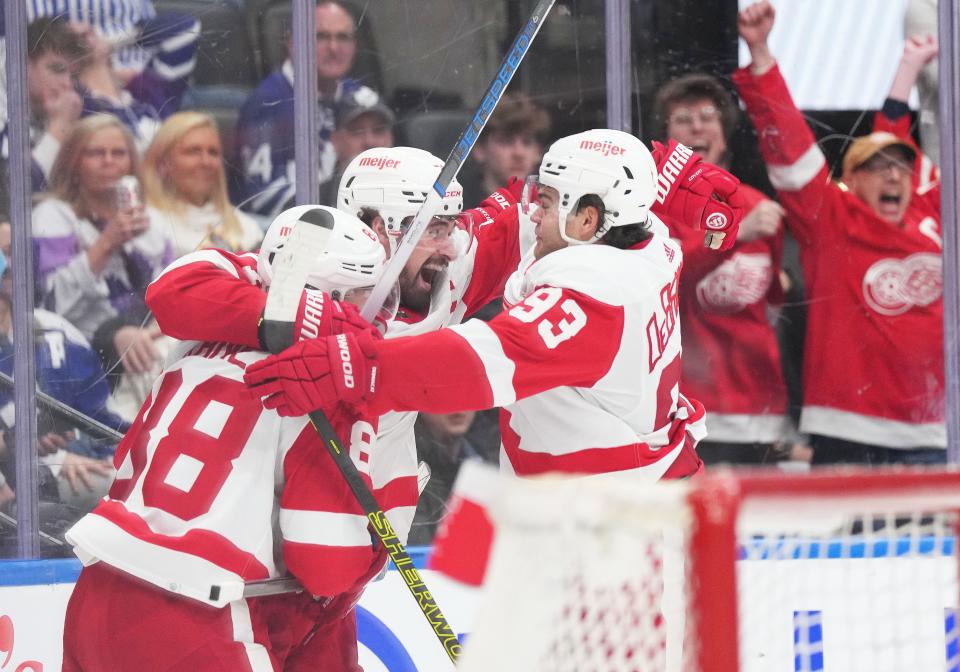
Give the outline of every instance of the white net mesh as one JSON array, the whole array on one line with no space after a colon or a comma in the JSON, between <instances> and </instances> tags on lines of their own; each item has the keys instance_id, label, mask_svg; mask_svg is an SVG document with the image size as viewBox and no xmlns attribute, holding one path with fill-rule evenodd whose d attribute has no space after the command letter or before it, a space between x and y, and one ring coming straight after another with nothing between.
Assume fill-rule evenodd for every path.
<instances>
[{"instance_id":1,"label":"white net mesh","mask_svg":"<svg viewBox=\"0 0 960 672\"><path fill-rule=\"evenodd\" d=\"M910 670L958 670L955 635L949 635L957 603L957 562L954 548L955 512L912 508L906 501L827 497L815 501L803 498L778 502L748 501L737 526L742 558L738 563L738 601L740 613L740 664L745 672L770 670L770 661L782 661L790 666L778 668L805 672L819 670L887 672ZM790 516L783 516L782 504L790 507Z\"/></svg>"},{"instance_id":2,"label":"white net mesh","mask_svg":"<svg viewBox=\"0 0 960 672\"><path fill-rule=\"evenodd\" d=\"M797 494L746 495L712 507L711 499L698 520L687 499L706 482L649 484L593 479L512 483L494 511L498 531L483 600L459 668L468 672L496 670L568 672L781 672L918 672L939 671L960 672L956 610L958 594L955 534L960 487L928 496L921 490L899 491L894 481L883 495L860 496L845 491L845 479L836 479L828 492L797 488ZM723 516L730 516L729 543L737 548L736 570L717 580L730 588L736 583L736 604L697 612L698 597L723 587L698 579L704 565L716 559L692 543L695 531L717 526ZM735 647L717 636L717 625L738 618L738 664L710 664L711 652ZM698 666L699 647L707 660Z\"/></svg>"},{"instance_id":3,"label":"white net mesh","mask_svg":"<svg viewBox=\"0 0 960 672\"><path fill-rule=\"evenodd\" d=\"M519 481L512 484L493 512L498 531L487 577L487 590L458 669L469 671L514 670L553 672L637 672L678 670L684 619L683 573L686 514L683 487L679 484L646 490L634 482L592 478L560 481Z\"/></svg>"}]
</instances>

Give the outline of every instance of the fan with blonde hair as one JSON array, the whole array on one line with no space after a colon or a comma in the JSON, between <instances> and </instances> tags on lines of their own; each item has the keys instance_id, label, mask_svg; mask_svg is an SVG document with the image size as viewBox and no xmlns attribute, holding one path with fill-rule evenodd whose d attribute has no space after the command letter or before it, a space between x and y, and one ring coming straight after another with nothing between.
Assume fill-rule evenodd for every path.
<instances>
[{"instance_id":1,"label":"fan with blonde hair","mask_svg":"<svg viewBox=\"0 0 960 672\"><path fill-rule=\"evenodd\" d=\"M259 243L262 233L257 224L234 208L228 198L217 125L212 117L198 112L186 111L174 114L163 123L145 153L143 160L143 184L146 203L170 222L178 256L197 248L215 246L243 252Z\"/></svg>"},{"instance_id":2,"label":"fan with blonde hair","mask_svg":"<svg viewBox=\"0 0 960 672\"><path fill-rule=\"evenodd\" d=\"M80 163L88 146L95 135L106 129L118 129L122 134L128 150L130 165L128 174L140 177L140 164L133 137L128 128L115 116L104 114L96 114L81 119L61 146L51 170L47 194L68 203L80 218L90 218L94 215L91 209L90 194L86 193L79 178L81 172Z\"/></svg>"}]
</instances>

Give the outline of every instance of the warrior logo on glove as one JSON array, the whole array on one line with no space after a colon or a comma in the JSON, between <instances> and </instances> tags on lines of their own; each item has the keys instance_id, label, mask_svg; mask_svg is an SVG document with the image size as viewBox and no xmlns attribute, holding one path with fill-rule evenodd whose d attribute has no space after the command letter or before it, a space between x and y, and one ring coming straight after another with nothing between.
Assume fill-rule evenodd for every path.
<instances>
[{"instance_id":1,"label":"warrior logo on glove","mask_svg":"<svg viewBox=\"0 0 960 672\"><path fill-rule=\"evenodd\" d=\"M727 250L735 243L740 220L743 216L746 204L744 198L738 191L739 181L726 171L712 164L705 162L688 147L671 140L667 146L653 141L653 156L657 165L657 202L661 206L656 212L678 221L681 225L694 226L705 231L705 245L712 249Z\"/></svg>"},{"instance_id":2,"label":"warrior logo on glove","mask_svg":"<svg viewBox=\"0 0 960 672\"><path fill-rule=\"evenodd\" d=\"M724 214L717 212L707 217L705 224L709 229L722 230L727 228L729 222L727 218Z\"/></svg>"}]
</instances>

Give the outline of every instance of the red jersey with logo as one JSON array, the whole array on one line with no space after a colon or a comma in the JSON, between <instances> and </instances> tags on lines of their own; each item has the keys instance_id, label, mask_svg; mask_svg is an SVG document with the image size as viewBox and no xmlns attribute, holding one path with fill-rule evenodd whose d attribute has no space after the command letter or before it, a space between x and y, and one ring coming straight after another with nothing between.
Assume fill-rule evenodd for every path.
<instances>
[{"instance_id":1,"label":"red jersey with logo","mask_svg":"<svg viewBox=\"0 0 960 672\"><path fill-rule=\"evenodd\" d=\"M799 243L809 304L804 363L804 404L800 431L892 448L945 447L942 282L939 185L929 185L915 190L901 226L894 226L881 219L862 201L833 182L822 152L793 101L777 66L757 78L744 68L732 76L759 135L760 147L781 204L788 212L788 223Z\"/></svg>"},{"instance_id":2,"label":"red jersey with logo","mask_svg":"<svg viewBox=\"0 0 960 672\"><path fill-rule=\"evenodd\" d=\"M321 440L306 418L281 418L252 397L243 382L244 367L267 355L241 346L212 343L180 343L182 356L165 369L115 455L117 475L108 497L70 529L66 536L85 565L98 560L166 590L219 607L241 598L243 582L292 573L312 595L332 596L359 590L382 566L386 557L383 548L373 541L368 521ZM335 416L330 419L340 436L349 437L350 456L389 517L412 518L417 499L416 476L385 472L378 464L375 421Z\"/></svg>"},{"instance_id":3,"label":"red jersey with logo","mask_svg":"<svg viewBox=\"0 0 960 672\"><path fill-rule=\"evenodd\" d=\"M720 252L703 247L703 232L693 227L673 223L671 234L682 244L684 264L680 279L680 314L683 327L683 362L682 387L686 393L702 402L706 410L707 440L738 443L773 442L783 439L788 428L786 413L787 398L780 360L777 337L771 319L782 303L782 291L779 281L784 233L735 244L730 250ZM767 198L760 192L741 183L739 190L747 199L749 211Z\"/></svg>"},{"instance_id":4,"label":"red jersey with logo","mask_svg":"<svg viewBox=\"0 0 960 672\"><path fill-rule=\"evenodd\" d=\"M378 344L380 381L372 405L376 409L419 410L437 413L502 406L501 430L503 443L501 467L522 476L557 471L580 474L633 473L651 481L661 478L703 432L703 406L680 395L681 345L677 299L682 253L675 242L657 235L627 251L600 244L562 248L527 266L510 280L521 291L517 302L488 323L477 320L418 337L392 339ZM694 459L690 473L696 471L699 461Z\"/></svg>"}]
</instances>

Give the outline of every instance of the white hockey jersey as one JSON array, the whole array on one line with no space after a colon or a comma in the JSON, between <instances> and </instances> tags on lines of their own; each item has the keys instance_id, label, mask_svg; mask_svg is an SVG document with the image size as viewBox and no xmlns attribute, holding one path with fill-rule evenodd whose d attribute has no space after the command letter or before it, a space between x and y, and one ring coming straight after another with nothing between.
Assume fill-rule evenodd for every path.
<instances>
[{"instance_id":1,"label":"white hockey jersey","mask_svg":"<svg viewBox=\"0 0 960 672\"><path fill-rule=\"evenodd\" d=\"M221 340L254 346L259 342L256 326L264 308L266 294L259 288L256 270L257 256L253 254L235 254L219 250L201 250L184 256L168 267L151 285L147 292L147 302L165 334L176 338ZM525 228L518 208L505 205L506 209L492 219L487 217L472 239L460 230L454 235L457 254L446 270L444 282L438 284L431 299L430 311L425 316L407 313L389 326L386 338L425 333L462 321L464 317L502 294L506 280L517 265ZM378 420L378 468L395 479L400 473L414 480L417 472L417 451L413 428L417 417L417 412L388 412ZM415 511L400 507L388 515L390 522L401 541L406 543Z\"/></svg>"},{"instance_id":2,"label":"white hockey jersey","mask_svg":"<svg viewBox=\"0 0 960 672\"><path fill-rule=\"evenodd\" d=\"M388 340L377 345L380 361L378 390L371 405L377 410L420 410L438 413L502 406L503 467L523 476L551 471L574 473L638 472L654 481L665 475L686 444L703 438L703 408L698 402L685 399L679 392L681 348L677 296L682 255L677 243L657 235L627 251L603 245L566 247L520 269L507 285L521 300L489 323L474 320L426 336Z\"/></svg>"},{"instance_id":3,"label":"white hockey jersey","mask_svg":"<svg viewBox=\"0 0 960 672\"><path fill-rule=\"evenodd\" d=\"M245 367L267 355L240 346L211 343L182 343L179 358L157 379L150 396L118 449L115 460L117 476L108 497L66 534L84 564L101 561L167 590L219 607L241 596L243 582L292 574L314 595L330 596L358 589L381 569L387 555L371 535L368 521L307 418L281 418L249 393L242 380ZM376 450L376 427L363 419L330 418L337 432L350 439L350 456L390 518L412 519L417 497L416 476L394 473Z\"/></svg>"}]
</instances>

